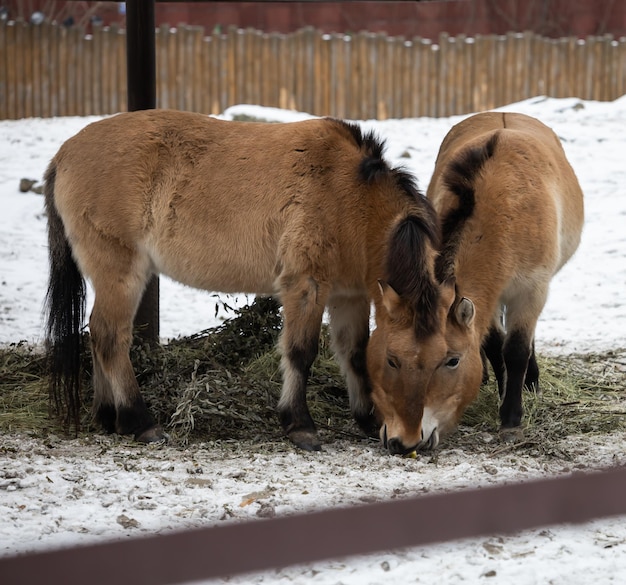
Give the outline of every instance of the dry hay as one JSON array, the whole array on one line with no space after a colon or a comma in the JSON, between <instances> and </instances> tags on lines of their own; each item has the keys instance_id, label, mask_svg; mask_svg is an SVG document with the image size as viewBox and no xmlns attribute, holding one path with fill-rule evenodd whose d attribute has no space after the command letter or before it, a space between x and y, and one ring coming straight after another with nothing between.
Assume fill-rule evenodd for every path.
<instances>
[{"instance_id":1,"label":"dry hay","mask_svg":"<svg viewBox=\"0 0 626 585\"><path fill-rule=\"evenodd\" d=\"M218 327L153 348L139 344L132 349L132 358L143 394L151 409L176 444L203 441L243 442L280 448L286 445L274 410L281 388L278 354L276 344L281 325L279 305L270 298L257 298L251 305L235 312L235 316ZM563 456L556 446L561 439L582 434L606 434L626 430L626 394L623 382L626 365L626 352L618 350L604 354L539 359L541 393L524 392L525 415L523 435L512 443L498 434L497 392L493 376L464 416L460 430L444 442L442 446L484 451L523 450ZM49 415L45 360L37 349L22 343L0 348L0 431L28 431L36 434L62 431L57 420ZM328 332L324 326L320 344L320 354L312 369L308 393L309 407L325 441L347 436L356 441L365 439L351 420L343 380L330 348ZM90 358L85 354L85 430L89 429L90 377Z\"/></svg>"}]
</instances>

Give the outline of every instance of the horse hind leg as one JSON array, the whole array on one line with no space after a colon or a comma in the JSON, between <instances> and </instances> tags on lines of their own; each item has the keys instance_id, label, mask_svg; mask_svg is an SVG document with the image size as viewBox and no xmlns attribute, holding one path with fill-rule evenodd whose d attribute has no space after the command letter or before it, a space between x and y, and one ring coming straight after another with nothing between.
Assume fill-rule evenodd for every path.
<instances>
[{"instance_id":1,"label":"horse hind leg","mask_svg":"<svg viewBox=\"0 0 626 585\"><path fill-rule=\"evenodd\" d=\"M142 442L160 441L166 438L160 426L156 424L145 403L139 389L129 355L130 346L132 342L133 319L148 277L147 270L137 271L129 271L125 276L118 272L116 277L110 277L117 272L104 272L100 278L92 278L95 291L95 300L89 323L94 373L93 383L94 387L93 416L109 432L115 432L122 435L133 434L136 440Z\"/></svg>"},{"instance_id":2,"label":"horse hind leg","mask_svg":"<svg viewBox=\"0 0 626 585\"><path fill-rule=\"evenodd\" d=\"M534 392L539 392L539 369L536 358L534 338L533 340L531 348L531 353L526 373L524 384L525 389Z\"/></svg>"},{"instance_id":3,"label":"horse hind leg","mask_svg":"<svg viewBox=\"0 0 626 585\"><path fill-rule=\"evenodd\" d=\"M281 300L283 307L283 327L280 338L281 366L283 377L283 385L278 407L278 415L285 434L296 446L308 451L316 451L321 449L321 444L317 435L316 428L307 405L306 396L307 382L312 364L317 355L322 318L328 293L323 290L313 278L303 275L292 279L282 278L283 283L288 283L281 287Z\"/></svg>"},{"instance_id":4,"label":"horse hind leg","mask_svg":"<svg viewBox=\"0 0 626 585\"><path fill-rule=\"evenodd\" d=\"M481 348L484 353L483 360L483 383L487 383L489 379L488 366L484 357L485 357L491 365L495 375L497 382L500 396L502 397L504 390L505 368L503 354L503 347L505 335L500 323L494 323L489 330L488 334L484 340Z\"/></svg>"},{"instance_id":5,"label":"horse hind leg","mask_svg":"<svg viewBox=\"0 0 626 585\"><path fill-rule=\"evenodd\" d=\"M328 305L330 324L332 347L338 362L345 377L352 415L359 426L367 436L378 437L378 425L374 415L371 397L371 387L366 366L366 351L369 335L369 325L370 303L366 295L358 296L337 295L331 298Z\"/></svg>"},{"instance_id":6,"label":"horse hind leg","mask_svg":"<svg viewBox=\"0 0 626 585\"><path fill-rule=\"evenodd\" d=\"M507 306L507 331L503 346L503 355L505 370L504 393L502 397L500 408L500 415L501 423L504 428L510 428L520 426L523 414L522 389L529 381L538 383L539 373L534 351L534 334L538 318L545 303L546 294L541 291L541 287L537 287L533 290L523 293Z\"/></svg>"}]
</instances>

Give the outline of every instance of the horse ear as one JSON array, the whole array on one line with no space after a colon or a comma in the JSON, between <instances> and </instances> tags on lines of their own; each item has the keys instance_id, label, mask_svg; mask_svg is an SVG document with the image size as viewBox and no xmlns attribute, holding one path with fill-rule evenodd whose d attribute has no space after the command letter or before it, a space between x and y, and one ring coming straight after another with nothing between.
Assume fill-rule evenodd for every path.
<instances>
[{"instance_id":1,"label":"horse ear","mask_svg":"<svg viewBox=\"0 0 626 585\"><path fill-rule=\"evenodd\" d=\"M469 328L472 324L474 320L475 314L475 307L473 302L469 299L465 297L462 297L457 305L455 309L455 317L458 323L464 325Z\"/></svg>"},{"instance_id":2,"label":"horse ear","mask_svg":"<svg viewBox=\"0 0 626 585\"><path fill-rule=\"evenodd\" d=\"M389 315L392 316L400 310L401 302L401 297L389 284L381 280L378 280L379 289L380 289L382 297L382 302Z\"/></svg>"}]
</instances>

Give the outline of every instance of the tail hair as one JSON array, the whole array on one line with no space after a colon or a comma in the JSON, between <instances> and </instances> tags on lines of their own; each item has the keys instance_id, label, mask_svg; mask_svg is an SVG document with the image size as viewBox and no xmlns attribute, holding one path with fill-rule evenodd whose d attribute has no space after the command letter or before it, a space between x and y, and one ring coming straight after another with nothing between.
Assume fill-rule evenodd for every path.
<instances>
[{"instance_id":1,"label":"tail hair","mask_svg":"<svg viewBox=\"0 0 626 585\"><path fill-rule=\"evenodd\" d=\"M55 204L54 197L56 174L56 166L53 161L46 171L44 191L48 225L49 265L49 281L45 299L48 369L50 373L49 395L52 408L62 419L66 432L70 432L73 427L76 434L80 430L81 392L83 337L81 330L84 322L86 305L86 289L84 279L73 257L70 245L65 233L64 225Z\"/></svg>"}]
</instances>

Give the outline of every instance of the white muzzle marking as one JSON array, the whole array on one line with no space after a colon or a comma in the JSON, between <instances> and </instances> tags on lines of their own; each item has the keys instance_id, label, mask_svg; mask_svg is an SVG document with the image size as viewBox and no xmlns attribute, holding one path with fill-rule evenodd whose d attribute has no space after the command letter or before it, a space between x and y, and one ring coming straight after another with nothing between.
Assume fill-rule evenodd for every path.
<instances>
[{"instance_id":1,"label":"white muzzle marking","mask_svg":"<svg viewBox=\"0 0 626 585\"><path fill-rule=\"evenodd\" d=\"M433 449L439 444L438 421L432 409L425 406L422 419L422 427L421 434L422 440L419 445L420 448L425 449Z\"/></svg>"}]
</instances>

